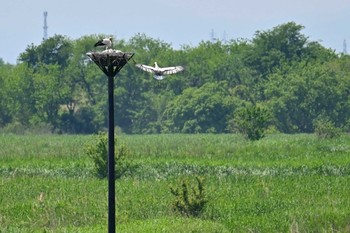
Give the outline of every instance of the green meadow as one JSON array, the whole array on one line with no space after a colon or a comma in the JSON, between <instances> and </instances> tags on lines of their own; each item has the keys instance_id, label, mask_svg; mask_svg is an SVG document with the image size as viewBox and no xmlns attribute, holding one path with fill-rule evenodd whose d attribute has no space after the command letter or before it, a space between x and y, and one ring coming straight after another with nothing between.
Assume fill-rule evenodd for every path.
<instances>
[{"instance_id":1,"label":"green meadow","mask_svg":"<svg viewBox=\"0 0 350 233\"><path fill-rule=\"evenodd\" d=\"M343 135L338 138L321 140L310 134L298 134L294 135L276 134L254 142L244 140L241 136L233 134L198 134L194 135L176 134L167 135L118 135L118 143L126 145L130 152L130 167L121 179L116 180L116 210L117 232L135 233L140 232L309 232L350 232L350 135ZM97 139L93 136L69 135L0 135L0 233L45 232L107 232L107 181L94 176L94 164L86 154L85 148ZM206 196L208 201L202 213L197 217L187 217L173 211L174 196L170 193L170 187L178 187L183 179L195 182L194 176L203 177Z\"/></svg>"}]
</instances>

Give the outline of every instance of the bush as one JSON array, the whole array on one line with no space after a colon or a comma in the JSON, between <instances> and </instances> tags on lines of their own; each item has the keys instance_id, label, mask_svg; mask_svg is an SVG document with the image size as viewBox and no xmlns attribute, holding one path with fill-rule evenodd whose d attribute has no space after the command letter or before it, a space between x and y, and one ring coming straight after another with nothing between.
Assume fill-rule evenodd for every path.
<instances>
[{"instance_id":1,"label":"bush","mask_svg":"<svg viewBox=\"0 0 350 233\"><path fill-rule=\"evenodd\" d=\"M96 175L100 178L106 178L108 175L108 136L104 133L98 134L94 144L87 146L86 152L93 161ZM129 151L125 145L118 145L117 141L117 137L115 137L115 178L117 179L121 178L124 173L130 168L130 163L126 160L129 155Z\"/></svg>"},{"instance_id":2,"label":"bush","mask_svg":"<svg viewBox=\"0 0 350 233\"><path fill-rule=\"evenodd\" d=\"M53 128L50 124L42 123L35 124L28 126L26 126L22 124L19 122L8 123L4 128L0 128L0 133L9 133L18 135L33 134L52 134L53 132Z\"/></svg>"},{"instance_id":3,"label":"bush","mask_svg":"<svg viewBox=\"0 0 350 233\"><path fill-rule=\"evenodd\" d=\"M0 129L0 133L8 134L9 133L20 135L21 135L25 134L26 130L27 130L25 126L18 122L13 122L8 124L4 127Z\"/></svg>"},{"instance_id":4,"label":"bush","mask_svg":"<svg viewBox=\"0 0 350 233\"><path fill-rule=\"evenodd\" d=\"M251 107L242 108L238 110L237 111L234 118L233 122L235 128L237 128L240 133L246 138L250 140L258 140L264 137L268 126L268 121L270 120L270 116L267 110L258 106L249 106Z\"/></svg>"},{"instance_id":5,"label":"bush","mask_svg":"<svg viewBox=\"0 0 350 233\"><path fill-rule=\"evenodd\" d=\"M188 180L182 180L181 187L177 188L170 188L171 192L176 198L173 204L173 210L178 212L186 216L191 216L195 217L200 215L208 201L205 194L204 185L204 178L196 177L197 184L197 188L194 186L189 184Z\"/></svg>"},{"instance_id":6,"label":"bush","mask_svg":"<svg viewBox=\"0 0 350 233\"><path fill-rule=\"evenodd\" d=\"M336 127L334 123L327 117L321 117L317 119L313 122L314 132L318 138L324 139L328 139L338 137L340 134L340 129Z\"/></svg>"}]
</instances>

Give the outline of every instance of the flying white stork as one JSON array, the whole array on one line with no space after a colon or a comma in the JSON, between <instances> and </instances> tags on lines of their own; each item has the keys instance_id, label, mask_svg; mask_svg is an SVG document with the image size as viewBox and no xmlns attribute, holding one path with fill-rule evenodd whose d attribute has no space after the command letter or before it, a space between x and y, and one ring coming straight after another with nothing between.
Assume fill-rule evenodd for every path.
<instances>
[{"instance_id":1,"label":"flying white stork","mask_svg":"<svg viewBox=\"0 0 350 233\"><path fill-rule=\"evenodd\" d=\"M105 47L105 49L113 47L112 46L112 37L110 37L102 39L97 42L96 42L94 46L97 47Z\"/></svg>"},{"instance_id":2,"label":"flying white stork","mask_svg":"<svg viewBox=\"0 0 350 233\"><path fill-rule=\"evenodd\" d=\"M136 64L136 68L137 67L143 70L151 73L154 74L154 78L158 80L162 80L164 79L166 75L173 74L177 73L184 70L185 69L181 66L167 67L162 67L162 68L158 66L157 62L155 62L154 65L154 67L146 65L140 64Z\"/></svg>"}]
</instances>

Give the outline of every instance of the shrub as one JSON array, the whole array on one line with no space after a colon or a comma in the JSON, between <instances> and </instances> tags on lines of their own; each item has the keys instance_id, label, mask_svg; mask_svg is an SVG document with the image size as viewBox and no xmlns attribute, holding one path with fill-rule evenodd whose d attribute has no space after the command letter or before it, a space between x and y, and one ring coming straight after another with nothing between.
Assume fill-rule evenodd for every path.
<instances>
[{"instance_id":1,"label":"shrub","mask_svg":"<svg viewBox=\"0 0 350 233\"><path fill-rule=\"evenodd\" d=\"M320 117L313 122L314 132L318 138L326 139L338 137L340 134L340 129L336 127L334 123L327 117Z\"/></svg>"},{"instance_id":2,"label":"shrub","mask_svg":"<svg viewBox=\"0 0 350 233\"><path fill-rule=\"evenodd\" d=\"M240 133L246 138L250 140L258 140L264 137L268 126L268 122L270 118L268 111L264 108L257 106L249 106L251 107L242 108L238 110L237 111L234 118L234 122L235 128L237 128Z\"/></svg>"},{"instance_id":3,"label":"shrub","mask_svg":"<svg viewBox=\"0 0 350 233\"><path fill-rule=\"evenodd\" d=\"M175 200L173 204L173 210L178 212L186 216L191 216L195 217L200 215L208 201L205 194L204 185L204 179L196 176L197 187L189 184L188 180L184 179L181 182L181 187L175 188L170 187L171 193L175 196Z\"/></svg>"},{"instance_id":4,"label":"shrub","mask_svg":"<svg viewBox=\"0 0 350 233\"><path fill-rule=\"evenodd\" d=\"M26 130L26 127L20 123L18 122L12 122L14 123L10 123L5 126L5 127L0 129L0 133L4 133L6 134L10 133L20 135L25 134Z\"/></svg>"},{"instance_id":5,"label":"shrub","mask_svg":"<svg viewBox=\"0 0 350 233\"><path fill-rule=\"evenodd\" d=\"M106 178L108 174L108 138L105 133L101 133L96 136L95 144L88 145L86 151L87 155L91 158L94 164L95 174L100 178ZM129 169L130 165L129 161L126 160L129 155L129 151L125 145L118 145L117 137L115 137L115 178L118 179Z\"/></svg>"}]
</instances>

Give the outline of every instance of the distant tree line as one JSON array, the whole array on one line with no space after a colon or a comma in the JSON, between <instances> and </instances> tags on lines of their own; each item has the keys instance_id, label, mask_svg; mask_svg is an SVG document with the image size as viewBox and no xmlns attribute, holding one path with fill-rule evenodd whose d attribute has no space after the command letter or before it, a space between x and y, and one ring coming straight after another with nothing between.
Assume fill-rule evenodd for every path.
<instances>
[{"instance_id":1,"label":"distant tree line","mask_svg":"<svg viewBox=\"0 0 350 233\"><path fill-rule=\"evenodd\" d=\"M118 39L114 45L115 49L135 52L134 60L139 63L152 65L156 60L160 66L183 65L185 71L158 82L151 75L135 68L133 60L129 62L116 77L115 88L115 124L123 132L133 134L158 133L227 133L237 131L237 117L244 109L259 108L269 116L269 128L284 133L309 133L314 131L314 122L320 119L325 119L341 129L348 130L350 111L350 57L345 54L338 54L314 41L309 41L308 37L302 34L303 26L289 22L265 31L257 31L251 40L232 40L227 43L203 41L197 46L184 46L179 50L175 50L166 42L148 37L143 34L137 34L127 41ZM94 43L105 35L90 35L73 40L61 35L56 35L37 45L30 44L19 57L16 65L7 64L0 60L0 131L48 130L59 133L93 133L107 128L107 77L87 58L86 53L95 50Z\"/></svg>"}]
</instances>

